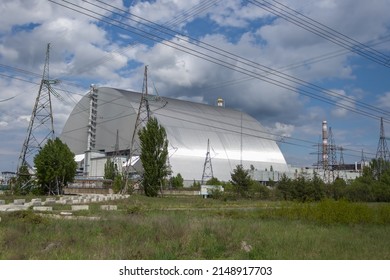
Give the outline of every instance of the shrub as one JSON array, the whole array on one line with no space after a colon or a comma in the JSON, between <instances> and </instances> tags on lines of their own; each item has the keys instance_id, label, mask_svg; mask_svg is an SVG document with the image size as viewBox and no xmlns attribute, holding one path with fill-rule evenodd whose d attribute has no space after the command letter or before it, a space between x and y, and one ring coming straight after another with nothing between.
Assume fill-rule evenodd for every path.
<instances>
[{"instance_id":1,"label":"shrub","mask_svg":"<svg viewBox=\"0 0 390 280\"><path fill-rule=\"evenodd\" d=\"M184 187L184 180L180 173L179 172L176 176L172 176L170 180L170 183L173 189L179 189Z\"/></svg>"},{"instance_id":2,"label":"shrub","mask_svg":"<svg viewBox=\"0 0 390 280\"><path fill-rule=\"evenodd\" d=\"M222 185L221 183L217 178L213 177L207 181L206 184L207 185Z\"/></svg>"}]
</instances>

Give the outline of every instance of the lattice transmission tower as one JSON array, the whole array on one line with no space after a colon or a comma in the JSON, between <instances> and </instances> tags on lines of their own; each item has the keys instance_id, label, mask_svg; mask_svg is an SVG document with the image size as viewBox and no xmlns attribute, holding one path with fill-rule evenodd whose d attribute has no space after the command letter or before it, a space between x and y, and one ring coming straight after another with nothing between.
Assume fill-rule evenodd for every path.
<instances>
[{"instance_id":1,"label":"lattice transmission tower","mask_svg":"<svg viewBox=\"0 0 390 280\"><path fill-rule=\"evenodd\" d=\"M136 157L140 156L141 152L141 148L139 140L138 135L139 130L149 121L151 114L149 103L148 86L148 66L145 66L141 98L134 128L130 145L129 154L128 158L126 162L125 170L124 174L125 178L125 187L122 192L127 194L129 177L130 173L138 173L133 166L135 163Z\"/></svg>"},{"instance_id":2,"label":"lattice transmission tower","mask_svg":"<svg viewBox=\"0 0 390 280\"><path fill-rule=\"evenodd\" d=\"M57 80L49 80L49 65L50 43L47 46L44 68L42 78L39 89L30 119L26 137L19 157L17 171L18 172L21 166L26 165L31 169L33 165L32 158L37 154L47 141L49 139L54 139L54 129L52 107L51 94L56 94L51 86L60 82Z\"/></svg>"},{"instance_id":3,"label":"lattice transmission tower","mask_svg":"<svg viewBox=\"0 0 390 280\"><path fill-rule=\"evenodd\" d=\"M384 128L383 118L381 116L380 123L380 135L377 149L376 158L378 165L378 176L380 177L385 167L385 163L389 161L390 159L390 155L389 150L387 144Z\"/></svg>"},{"instance_id":4,"label":"lattice transmission tower","mask_svg":"<svg viewBox=\"0 0 390 280\"><path fill-rule=\"evenodd\" d=\"M207 147L206 157L205 159L203 171L202 178L202 184L205 184L207 181L208 180L213 178L213 171L211 159L210 152L210 142L208 138Z\"/></svg>"},{"instance_id":5,"label":"lattice transmission tower","mask_svg":"<svg viewBox=\"0 0 390 280\"><path fill-rule=\"evenodd\" d=\"M380 125L380 135L377 149L376 158L377 160L380 159L384 161L389 161L390 157L389 149L388 148L385 134L384 127L383 119L381 116Z\"/></svg>"},{"instance_id":6,"label":"lattice transmission tower","mask_svg":"<svg viewBox=\"0 0 390 280\"><path fill-rule=\"evenodd\" d=\"M345 167L344 156L344 149L343 147L339 147L340 151L339 168L339 178L344 179L346 181L348 179Z\"/></svg>"},{"instance_id":7,"label":"lattice transmission tower","mask_svg":"<svg viewBox=\"0 0 390 280\"><path fill-rule=\"evenodd\" d=\"M337 161L337 152L338 148L335 143L335 141L331 127L329 127L328 132L328 137L329 141L328 146L328 166L327 170L329 173L327 177L330 181L328 182L333 182L339 175L339 164Z\"/></svg>"}]
</instances>

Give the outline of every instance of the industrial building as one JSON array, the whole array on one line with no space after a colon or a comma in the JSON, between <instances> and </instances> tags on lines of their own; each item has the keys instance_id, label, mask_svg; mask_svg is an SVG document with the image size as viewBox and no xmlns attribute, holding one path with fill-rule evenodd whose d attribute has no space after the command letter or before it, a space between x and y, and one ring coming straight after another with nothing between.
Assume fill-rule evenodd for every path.
<instances>
[{"instance_id":1,"label":"industrial building","mask_svg":"<svg viewBox=\"0 0 390 280\"><path fill-rule=\"evenodd\" d=\"M252 117L242 112L224 107L223 100L218 99L218 105L214 106L158 96L149 95L147 99L149 112L166 130L169 143L169 162L173 175L180 173L186 181L201 180L205 169L206 154L208 155L207 166L212 168L212 175L220 180L228 181L234 168L240 163L247 169L266 170L271 169L278 172L288 172L288 166L283 155L275 141L260 123ZM105 87L94 88L79 101L71 113L60 137L71 149L80 165L80 173L87 177L102 177L104 173L104 165L108 157L115 158L118 164L124 166L129 154L141 101L142 94L137 92ZM132 166L141 165L136 151L132 156L131 162ZM139 139L134 135L134 142Z\"/></svg>"}]
</instances>

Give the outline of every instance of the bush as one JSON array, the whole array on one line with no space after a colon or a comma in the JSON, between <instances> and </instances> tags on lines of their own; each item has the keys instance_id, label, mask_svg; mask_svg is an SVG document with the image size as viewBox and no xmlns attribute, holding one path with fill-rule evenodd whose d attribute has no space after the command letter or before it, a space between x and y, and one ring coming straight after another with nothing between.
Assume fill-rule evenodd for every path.
<instances>
[{"instance_id":1,"label":"bush","mask_svg":"<svg viewBox=\"0 0 390 280\"><path fill-rule=\"evenodd\" d=\"M248 196L248 191L250 186L253 182L249 174L249 171L244 169L242 165L237 165L236 167L231 174L231 182L235 189L237 193L238 194L244 197Z\"/></svg>"},{"instance_id":2,"label":"bush","mask_svg":"<svg viewBox=\"0 0 390 280\"><path fill-rule=\"evenodd\" d=\"M124 181L122 177L122 175L118 174L116 175L115 175L113 184L112 188L113 188L114 193L119 193L123 190L125 182Z\"/></svg>"},{"instance_id":3,"label":"bush","mask_svg":"<svg viewBox=\"0 0 390 280\"><path fill-rule=\"evenodd\" d=\"M174 189L180 189L184 187L184 180L180 173L179 172L176 176L172 176L170 180L171 187Z\"/></svg>"},{"instance_id":4,"label":"bush","mask_svg":"<svg viewBox=\"0 0 390 280\"><path fill-rule=\"evenodd\" d=\"M217 188L214 188L209 191L209 196L215 199L222 199L224 196L224 192Z\"/></svg>"},{"instance_id":5,"label":"bush","mask_svg":"<svg viewBox=\"0 0 390 280\"><path fill-rule=\"evenodd\" d=\"M208 180L205 184L208 185L222 185L221 183L217 178L213 177L212 178Z\"/></svg>"},{"instance_id":6,"label":"bush","mask_svg":"<svg viewBox=\"0 0 390 280\"><path fill-rule=\"evenodd\" d=\"M249 189L250 196L254 198L264 199L269 199L271 196L271 190L266 186L265 186L259 182L255 181L253 181Z\"/></svg>"}]
</instances>

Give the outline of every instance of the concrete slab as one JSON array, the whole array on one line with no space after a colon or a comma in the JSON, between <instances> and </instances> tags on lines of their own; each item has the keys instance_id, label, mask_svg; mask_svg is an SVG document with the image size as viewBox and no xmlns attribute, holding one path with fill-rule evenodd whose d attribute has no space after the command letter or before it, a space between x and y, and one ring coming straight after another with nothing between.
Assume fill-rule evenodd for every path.
<instances>
[{"instance_id":1,"label":"concrete slab","mask_svg":"<svg viewBox=\"0 0 390 280\"><path fill-rule=\"evenodd\" d=\"M24 199L15 199L13 203L13 205L22 205L27 201Z\"/></svg>"},{"instance_id":2,"label":"concrete slab","mask_svg":"<svg viewBox=\"0 0 390 280\"><path fill-rule=\"evenodd\" d=\"M0 207L0 211L7 212L19 211L24 210L28 210L28 206L24 205L15 205L9 204L7 205L1 205Z\"/></svg>"},{"instance_id":3,"label":"concrete slab","mask_svg":"<svg viewBox=\"0 0 390 280\"><path fill-rule=\"evenodd\" d=\"M89 210L89 205L72 205L72 211L88 210Z\"/></svg>"},{"instance_id":4,"label":"concrete slab","mask_svg":"<svg viewBox=\"0 0 390 280\"><path fill-rule=\"evenodd\" d=\"M65 205L66 203L66 201L64 200L57 200L56 202L55 200L55 204Z\"/></svg>"},{"instance_id":5,"label":"concrete slab","mask_svg":"<svg viewBox=\"0 0 390 280\"><path fill-rule=\"evenodd\" d=\"M52 207L44 206L34 206L33 209L35 211L53 211L53 208Z\"/></svg>"},{"instance_id":6,"label":"concrete slab","mask_svg":"<svg viewBox=\"0 0 390 280\"><path fill-rule=\"evenodd\" d=\"M71 199L62 200L66 203L63 204L69 204L69 205L73 204L73 200Z\"/></svg>"},{"instance_id":7,"label":"concrete slab","mask_svg":"<svg viewBox=\"0 0 390 280\"><path fill-rule=\"evenodd\" d=\"M31 206L42 206L42 202L38 201L33 201L35 202L32 201L28 203L23 204L30 207Z\"/></svg>"},{"instance_id":8,"label":"concrete slab","mask_svg":"<svg viewBox=\"0 0 390 280\"><path fill-rule=\"evenodd\" d=\"M102 205L100 206L101 210L117 210L117 205Z\"/></svg>"}]
</instances>

